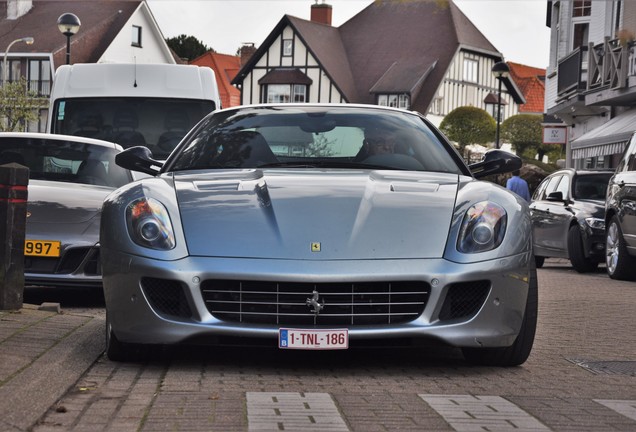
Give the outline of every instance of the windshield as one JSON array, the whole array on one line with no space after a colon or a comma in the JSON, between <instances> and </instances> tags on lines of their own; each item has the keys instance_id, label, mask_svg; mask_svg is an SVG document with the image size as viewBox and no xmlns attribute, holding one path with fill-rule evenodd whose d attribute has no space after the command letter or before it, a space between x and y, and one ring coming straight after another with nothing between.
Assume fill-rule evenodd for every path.
<instances>
[{"instance_id":1,"label":"windshield","mask_svg":"<svg viewBox=\"0 0 636 432\"><path fill-rule=\"evenodd\" d=\"M165 170L244 168L309 167L340 168L384 169L462 173L466 172L455 152L416 114L374 108L321 106L277 106L248 107L218 112L207 118L183 146L170 159Z\"/></svg>"},{"instance_id":2,"label":"windshield","mask_svg":"<svg viewBox=\"0 0 636 432\"><path fill-rule=\"evenodd\" d=\"M59 139L50 139L26 137L0 137L0 165L11 163L17 163L29 168L29 178L33 179L98 185L116 188L124 185L132 180L131 173L115 164L115 156L119 153L118 149L98 145Z\"/></svg>"},{"instance_id":3,"label":"windshield","mask_svg":"<svg viewBox=\"0 0 636 432\"><path fill-rule=\"evenodd\" d=\"M115 142L126 148L140 145L148 147L158 159L165 159L190 129L206 115L215 109L214 103L209 101L178 99L142 98L127 98L112 97L108 98L88 98L68 99L57 101L54 109L52 133L88 137Z\"/></svg>"},{"instance_id":4,"label":"windshield","mask_svg":"<svg viewBox=\"0 0 636 432\"><path fill-rule=\"evenodd\" d=\"M604 200L606 196L607 187L612 174L613 173L598 173L600 174L586 175L580 175L576 176L573 188L573 198L578 199Z\"/></svg>"}]
</instances>

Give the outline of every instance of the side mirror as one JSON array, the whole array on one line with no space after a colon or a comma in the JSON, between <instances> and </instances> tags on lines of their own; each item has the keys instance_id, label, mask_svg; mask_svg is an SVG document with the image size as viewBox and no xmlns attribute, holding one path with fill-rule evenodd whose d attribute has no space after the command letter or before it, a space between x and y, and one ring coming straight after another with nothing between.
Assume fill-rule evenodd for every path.
<instances>
[{"instance_id":1,"label":"side mirror","mask_svg":"<svg viewBox=\"0 0 636 432\"><path fill-rule=\"evenodd\" d=\"M482 161L469 165L469 169L476 178L480 178L496 174L500 174L514 171L521 168L522 164L521 158L511 153L497 149L493 149L486 152Z\"/></svg>"},{"instance_id":2,"label":"side mirror","mask_svg":"<svg viewBox=\"0 0 636 432\"><path fill-rule=\"evenodd\" d=\"M547 195L546 200L548 201L565 202L563 195L564 194L560 191L554 191L556 192L552 192Z\"/></svg>"},{"instance_id":3,"label":"side mirror","mask_svg":"<svg viewBox=\"0 0 636 432\"><path fill-rule=\"evenodd\" d=\"M123 168L133 171L139 171L154 176L158 173L163 165L163 163L153 159L151 151L147 147L141 146L136 146L127 149L115 156L115 160L116 164Z\"/></svg>"}]
</instances>

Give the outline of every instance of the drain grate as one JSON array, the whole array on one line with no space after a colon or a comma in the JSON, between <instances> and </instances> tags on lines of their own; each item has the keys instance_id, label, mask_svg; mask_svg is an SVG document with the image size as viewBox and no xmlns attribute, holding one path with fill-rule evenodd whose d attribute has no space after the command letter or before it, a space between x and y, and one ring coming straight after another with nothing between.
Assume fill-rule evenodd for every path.
<instances>
[{"instance_id":1,"label":"drain grate","mask_svg":"<svg viewBox=\"0 0 636 432\"><path fill-rule=\"evenodd\" d=\"M595 374L624 375L636 377L636 361L596 361L580 359L566 359L569 361Z\"/></svg>"}]
</instances>

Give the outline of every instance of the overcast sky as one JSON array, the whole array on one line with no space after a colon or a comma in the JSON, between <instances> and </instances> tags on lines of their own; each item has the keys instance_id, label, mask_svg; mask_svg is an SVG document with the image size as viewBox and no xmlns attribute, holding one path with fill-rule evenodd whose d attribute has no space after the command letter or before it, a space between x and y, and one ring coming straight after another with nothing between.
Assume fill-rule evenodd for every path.
<instances>
[{"instance_id":1,"label":"overcast sky","mask_svg":"<svg viewBox=\"0 0 636 432\"><path fill-rule=\"evenodd\" d=\"M193 36L218 52L233 55L243 43L253 43L258 47L285 14L309 20L312 0L147 0L165 38L169 38L184 34ZM543 0L455 0L456 4L507 60L531 66L544 68L548 65L549 45L549 28L545 26L547 1ZM326 0L333 8L332 25L339 26L370 4L373 0Z\"/></svg>"}]
</instances>

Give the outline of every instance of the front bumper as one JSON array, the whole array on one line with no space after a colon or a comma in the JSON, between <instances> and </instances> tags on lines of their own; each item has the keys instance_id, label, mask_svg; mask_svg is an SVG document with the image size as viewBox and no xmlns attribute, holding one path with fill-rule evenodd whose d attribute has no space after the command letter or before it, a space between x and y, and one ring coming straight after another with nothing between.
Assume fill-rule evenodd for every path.
<instances>
[{"instance_id":1,"label":"front bumper","mask_svg":"<svg viewBox=\"0 0 636 432\"><path fill-rule=\"evenodd\" d=\"M432 339L459 347L509 347L515 340L521 326L528 292L530 253L526 252L513 256L469 264L458 264L443 259L318 261L187 257L176 261L161 261L102 249L103 283L108 320L118 340L125 343L154 344L172 344L223 336L270 338L275 345L280 327L291 327L285 324L249 323L220 319L211 313L202 294L201 286L208 280L233 280L312 284L345 283L370 283L380 281L423 281L430 287L424 307L418 316L404 322L369 325L347 325L350 339L384 339L401 338ZM483 299L475 310L466 316L449 316L444 311L448 304L450 287L473 281L487 281L488 287ZM157 302L149 297L143 283L144 278L167 281L169 286L177 286L186 311L166 313ZM323 325L308 326L303 324L297 328L330 328ZM307 290L306 297L312 297L312 290Z\"/></svg>"}]
</instances>

